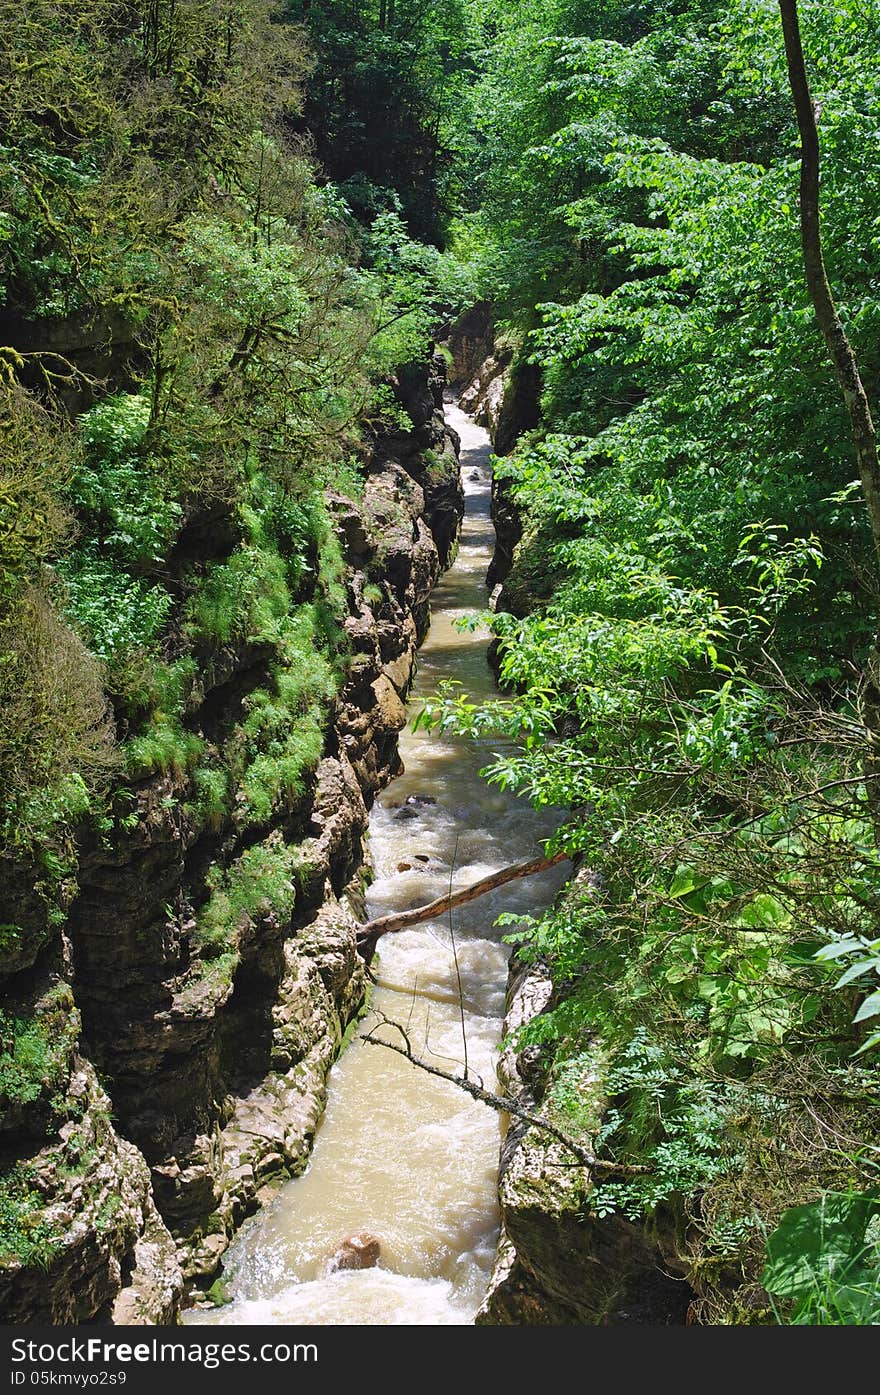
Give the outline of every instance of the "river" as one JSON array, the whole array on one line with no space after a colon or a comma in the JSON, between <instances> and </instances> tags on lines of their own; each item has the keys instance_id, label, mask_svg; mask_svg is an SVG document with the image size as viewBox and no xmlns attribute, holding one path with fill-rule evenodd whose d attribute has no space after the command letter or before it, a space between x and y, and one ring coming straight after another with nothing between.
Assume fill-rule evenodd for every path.
<instances>
[{"instance_id":1,"label":"river","mask_svg":"<svg viewBox=\"0 0 880 1395\"><path fill-rule=\"evenodd\" d=\"M327 1110L305 1175L284 1185L265 1209L246 1223L224 1259L224 1277L234 1301L223 1309L187 1312L187 1322L231 1324L471 1324L482 1300L493 1264L498 1222L496 1193L501 1121L495 1112L389 1051L354 1040L331 1071ZM378 798L370 818L370 850L376 874L367 900L370 917L426 903L454 885L463 886L508 864L536 854L553 825L523 802L487 785L478 775L499 745L405 730L399 743L406 771ZM456 972L448 918L382 938L372 1002L376 1010L405 1025L417 1053L448 1071L462 1068L464 1027L469 1065L491 1090L504 1007L508 953L492 923L501 911L533 912L547 903L562 879L559 870L512 883L457 910L453 923L459 958ZM446 418L461 435L466 511L457 559L433 592L431 630L422 648L409 710L414 714L443 679L456 679L476 701L496 691L486 659L487 631L460 631L455 621L486 611L485 576L493 548L489 435L451 403ZM328 1273L328 1260L344 1237L363 1230L378 1238L381 1249L377 1268Z\"/></svg>"}]
</instances>

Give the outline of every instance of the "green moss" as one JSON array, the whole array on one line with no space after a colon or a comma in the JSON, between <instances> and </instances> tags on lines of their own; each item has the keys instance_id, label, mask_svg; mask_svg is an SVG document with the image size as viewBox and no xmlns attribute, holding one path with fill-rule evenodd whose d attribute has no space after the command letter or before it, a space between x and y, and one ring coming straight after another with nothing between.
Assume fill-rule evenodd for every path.
<instances>
[{"instance_id":1,"label":"green moss","mask_svg":"<svg viewBox=\"0 0 880 1395\"><path fill-rule=\"evenodd\" d=\"M226 871L215 865L208 876L209 900L198 916L193 942L205 963L224 960L228 955L237 956L238 931L246 920L253 920L272 914L284 921L292 914L296 898L297 850L285 844L277 832L270 835L264 842L246 850ZM223 971L234 972L235 963L223 964Z\"/></svg>"},{"instance_id":2,"label":"green moss","mask_svg":"<svg viewBox=\"0 0 880 1395\"><path fill-rule=\"evenodd\" d=\"M357 1034L360 1023L370 1013L373 993L373 983L368 979L365 985L363 999L359 1007L349 1021L342 1035L338 1051L340 1055L350 1044Z\"/></svg>"},{"instance_id":3,"label":"green moss","mask_svg":"<svg viewBox=\"0 0 880 1395\"><path fill-rule=\"evenodd\" d=\"M230 1304L233 1300L229 1290L226 1284L221 1278L217 1278L206 1291L205 1295L208 1300L213 1303L216 1308Z\"/></svg>"}]
</instances>

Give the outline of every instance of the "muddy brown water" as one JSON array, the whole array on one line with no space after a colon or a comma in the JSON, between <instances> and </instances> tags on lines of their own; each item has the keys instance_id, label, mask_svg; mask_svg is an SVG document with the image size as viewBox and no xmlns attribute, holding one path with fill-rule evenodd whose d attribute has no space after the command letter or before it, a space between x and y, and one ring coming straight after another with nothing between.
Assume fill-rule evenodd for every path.
<instances>
[{"instance_id":1,"label":"muddy brown water","mask_svg":"<svg viewBox=\"0 0 880 1395\"><path fill-rule=\"evenodd\" d=\"M327 1110L305 1175L286 1184L266 1208L246 1223L224 1260L224 1278L234 1301L220 1310L187 1312L187 1322L227 1324L471 1324L488 1285L497 1237L497 1176L501 1120L492 1110L390 1052L354 1040L331 1071ZM510 863L537 854L554 821L482 781L478 772L501 746L490 740L477 743L406 729L399 742L406 772L379 797L370 819L370 848L376 875L367 900L370 917L426 903L454 884L461 887ZM409 713L445 679L455 679L478 702L496 691L486 659L487 631L461 631L455 621L486 610L485 577L493 546L489 436L451 403L446 417L461 436L466 512L457 560L434 591L430 632L421 652ZM381 939L373 1003L378 1010L405 1025L415 1050L445 1070L460 1070L463 1059L460 999L448 920L418 926ZM563 878L558 869L514 883L459 909L454 919L469 1064L491 1089L504 1009L508 951L493 923L500 912L534 913L547 904ZM328 1273L328 1261L344 1238L364 1230L380 1240L380 1264L368 1270ZM437 801L405 806L410 796Z\"/></svg>"}]
</instances>

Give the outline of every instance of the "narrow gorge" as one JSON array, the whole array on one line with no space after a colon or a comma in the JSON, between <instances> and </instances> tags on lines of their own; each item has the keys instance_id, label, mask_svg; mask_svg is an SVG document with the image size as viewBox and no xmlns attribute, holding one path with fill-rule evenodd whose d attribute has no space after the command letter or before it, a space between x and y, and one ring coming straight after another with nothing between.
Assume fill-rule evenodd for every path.
<instances>
[{"instance_id":1,"label":"narrow gorge","mask_svg":"<svg viewBox=\"0 0 880 1395\"><path fill-rule=\"evenodd\" d=\"M880 1320L880 933L878 606L880 583L878 72L873 14L850 0L581 0L0 0L0 1319L11 1327L172 1328L201 1353L221 1329L442 1327L448 1340L518 1349L499 1329L723 1326L877 1325Z\"/></svg>"},{"instance_id":2,"label":"narrow gorge","mask_svg":"<svg viewBox=\"0 0 880 1395\"><path fill-rule=\"evenodd\" d=\"M501 911L526 913L547 903L561 877L556 869L481 898L445 918L382 939L366 1018L331 1074L327 1111L306 1176L283 1187L275 1200L248 1224L223 1265L232 1304L202 1321L263 1323L450 1324L471 1323L483 1300L494 1259L497 1230L498 1115L445 1082L433 1080L399 1057L359 1042L360 1030L374 1029L396 1042L397 1034L375 1025L384 1018L402 1024L421 1055L450 1072L469 1068L491 1090L505 1001L508 956L492 923ZM404 730L398 742L404 769L372 807L368 852L375 875L366 896L369 917L420 905L541 850L539 843L554 823L510 796L486 788L477 774L497 745ZM455 561L432 593L430 630L419 653L410 711L450 679L478 698L495 689L486 656L489 634L483 627L461 628L487 608L486 574L491 558L489 435L452 404L445 417L460 440L466 511ZM365 1235L376 1241L363 1270L334 1259L348 1237Z\"/></svg>"}]
</instances>

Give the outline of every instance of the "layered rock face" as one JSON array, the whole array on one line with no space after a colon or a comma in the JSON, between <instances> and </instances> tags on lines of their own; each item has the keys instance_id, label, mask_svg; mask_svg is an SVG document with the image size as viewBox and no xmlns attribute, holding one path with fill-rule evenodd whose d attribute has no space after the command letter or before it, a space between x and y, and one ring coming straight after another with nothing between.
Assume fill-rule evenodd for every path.
<instances>
[{"instance_id":1,"label":"layered rock face","mask_svg":"<svg viewBox=\"0 0 880 1395\"><path fill-rule=\"evenodd\" d=\"M359 503L333 494L327 501L346 565L348 661L346 679L327 714L323 756L307 788L267 825L243 821L236 806L207 821L193 813L191 775L183 768L128 783L125 821L79 831L65 924L54 924L34 886L34 870L11 864L1 868L12 935L2 961L7 1008L3 1035L19 1031L21 1049L46 1051L45 1081L0 1096L0 1313L5 1321L173 1321L187 1280L212 1274L236 1227L265 1197L272 1182L303 1169L325 1100L325 1077L364 995L364 975L355 940L364 875L364 836L373 796L399 771L397 744L418 645L427 629L430 591L454 552L463 506L455 441L444 426L441 365L402 370L394 392L414 424L378 444ZM238 740L249 695L269 682L269 655L260 645L241 643L203 654L186 705L185 727L221 760ZM195 929L211 894L232 897L233 877L246 881L248 895L233 905L223 954L207 958Z\"/></svg>"}]
</instances>

